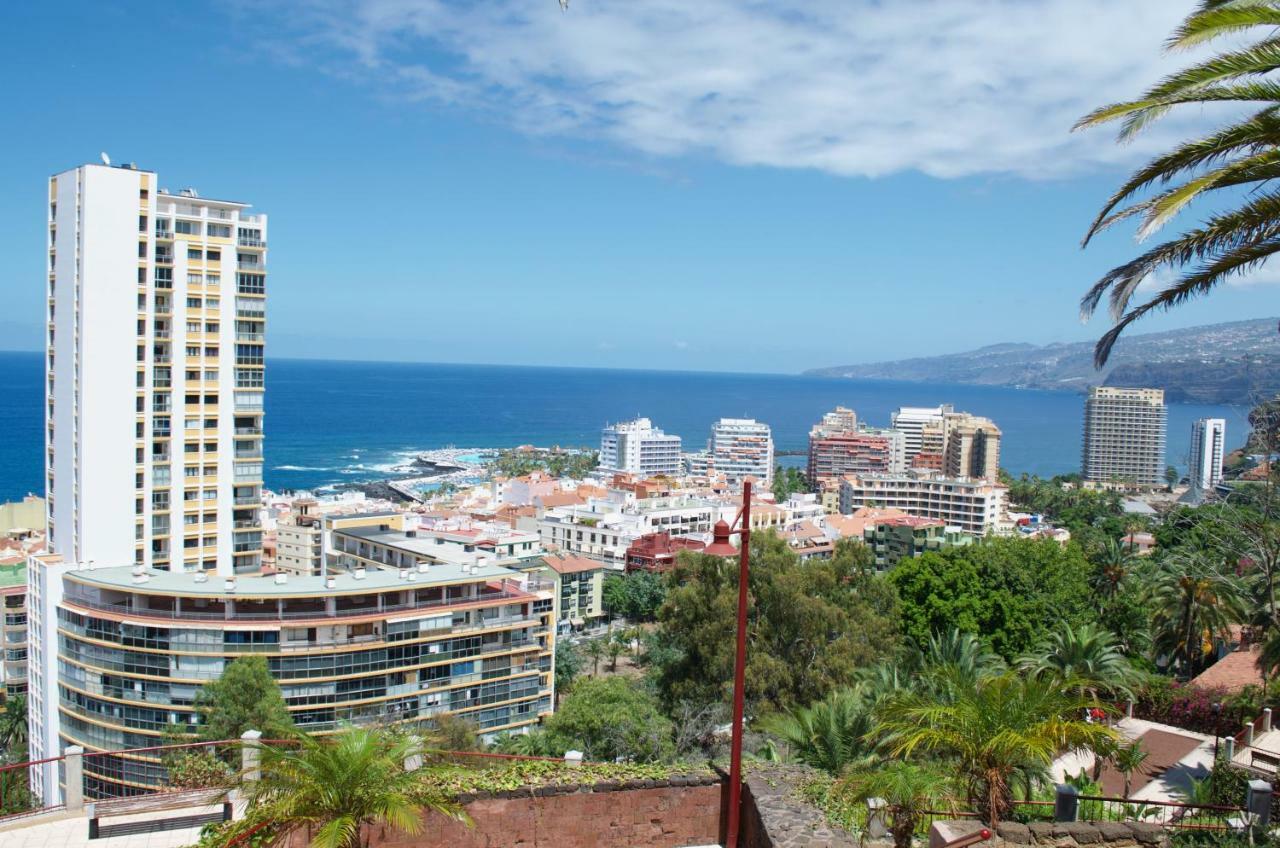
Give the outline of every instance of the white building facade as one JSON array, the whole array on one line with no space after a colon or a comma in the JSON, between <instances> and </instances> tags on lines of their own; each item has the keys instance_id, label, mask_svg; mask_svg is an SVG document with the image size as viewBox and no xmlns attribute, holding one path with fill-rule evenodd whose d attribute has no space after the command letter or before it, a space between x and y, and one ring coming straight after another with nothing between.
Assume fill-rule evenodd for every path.
<instances>
[{"instance_id":1,"label":"white building facade","mask_svg":"<svg viewBox=\"0 0 1280 848\"><path fill-rule=\"evenodd\" d=\"M943 423L946 415L954 412L953 407L947 403L936 407L901 407L891 415L891 428L903 432L905 461L908 466L923 447L923 431L926 425Z\"/></svg>"},{"instance_id":2,"label":"white building facade","mask_svg":"<svg viewBox=\"0 0 1280 848\"><path fill-rule=\"evenodd\" d=\"M991 533L1002 535L1012 532L1013 526L1008 514L1006 487L988 481L908 474L904 475L847 475L840 483L839 506L841 514L848 515L865 506L900 509L912 516L938 520L974 535L981 536Z\"/></svg>"},{"instance_id":3,"label":"white building facade","mask_svg":"<svg viewBox=\"0 0 1280 848\"><path fill-rule=\"evenodd\" d=\"M772 479L774 464L774 447L770 426L752 419L722 418L714 424L708 448L710 471L723 475L730 484L740 485L747 476L753 477L764 486L768 486Z\"/></svg>"},{"instance_id":4,"label":"white building facade","mask_svg":"<svg viewBox=\"0 0 1280 848\"><path fill-rule=\"evenodd\" d=\"M1207 418L1198 420L1192 424L1192 439L1190 449L1190 461L1189 475L1191 488L1197 490L1211 490L1222 482L1226 421L1220 418Z\"/></svg>"},{"instance_id":5,"label":"white building facade","mask_svg":"<svg viewBox=\"0 0 1280 848\"><path fill-rule=\"evenodd\" d=\"M200 199L192 189L172 196L160 188L157 174L130 166L85 165L53 176L49 181L46 415L46 490L49 549L71 562L117 565L140 564L166 570L215 570L224 575L260 569L266 217L249 215L244 203Z\"/></svg>"},{"instance_id":6,"label":"white building facade","mask_svg":"<svg viewBox=\"0 0 1280 848\"><path fill-rule=\"evenodd\" d=\"M644 477L663 476L676 476L681 473L681 455L682 441L680 436L668 434L654 427L649 418L638 418L632 421L608 425L603 429L599 459L599 468L604 471L622 472Z\"/></svg>"},{"instance_id":7,"label":"white building facade","mask_svg":"<svg viewBox=\"0 0 1280 848\"><path fill-rule=\"evenodd\" d=\"M1166 467L1166 444L1167 410L1162 389L1097 386L1090 389L1085 405L1082 468L1085 481L1142 486L1154 486L1163 484Z\"/></svg>"}]
</instances>

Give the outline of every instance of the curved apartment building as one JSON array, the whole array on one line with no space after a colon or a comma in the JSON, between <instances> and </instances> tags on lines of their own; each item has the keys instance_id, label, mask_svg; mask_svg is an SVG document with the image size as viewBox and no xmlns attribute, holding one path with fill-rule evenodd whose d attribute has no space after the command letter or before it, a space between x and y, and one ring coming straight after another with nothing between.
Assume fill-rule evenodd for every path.
<instances>
[{"instance_id":1,"label":"curved apartment building","mask_svg":"<svg viewBox=\"0 0 1280 848\"><path fill-rule=\"evenodd\" d=\"M553 596L527 577L497 564L427 564L317 576L241 576L225 580L202 573L174 573L140 567L73 569L51 556L32 558L37 572L32 628L45 634L43 656L31 659L32 721L47 752L79 744L89 751L110 751L163 744L166 732L192 725L196 694L238 656L265 655L299 729L317 734L365 721L428 723L445 712L474 720L483 735L530 726L552 710ZM149 756L125 755L85 758L86 788L94 796L116 796L153 787L165 779L163 765ZM56 787L56 771L51 768L42 779Z\"/></svg>"}]
</instances>

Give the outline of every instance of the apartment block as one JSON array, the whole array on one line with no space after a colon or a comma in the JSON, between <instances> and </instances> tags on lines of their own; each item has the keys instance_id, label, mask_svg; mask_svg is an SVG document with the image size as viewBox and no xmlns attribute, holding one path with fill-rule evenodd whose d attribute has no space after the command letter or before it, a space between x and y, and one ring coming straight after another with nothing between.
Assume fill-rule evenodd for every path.
<instances>
[{"instance_id":1,"label":"apartment block","mask_svg":"<svg viewBox=\"0 0 1280 848\"><path fill-rule=\"evenodd\" d=\"M770 426L752 419L721 418L713 426L708 448L708 461L711 472L723 475L730 484L739 485L749 476L766 487L771 482L774 468L774 447Z\"/></svg>"},{"instance_id":2,"label":"apartment block","mask_svg":"<svg viewBox=\"0 0 1280 848\"><path fill-rule=\"evenodd\" d=\"M1008 514L1006 487L984 480L962 479L916 474L896 475L847 475L840 483L840 512L848 516L862 507L871 506L888 509L896 508L912 516L937 520L971 534L982 537L988 533L1005 534L1012 531L1013 526Z\"/></svg>"},{"instance_id":3,"label":"apartment block","mask_svg":"<svg viewBox=\"0 0 1280 848\"><path fill-rule=\"evenodd\" d=\"M927 552L940 551L947 547L971 544L974 537L953 527L948 527L942 521L912 516L898 516L882 519L867 527L865 534L866 544L874 551L876 567L881 570L893 569L902 559L912 558Z\"/></svg>"},{"instance_id":4,"label":"apartment block","mask_svg":"<svg viewBox=\"0 0 1280 848\"><path fill-rule=\"evenodd\" d=\"M259 570L262 545L260 513L267 219L250 213L245 203L202 198L191 188L172 194L163 188L156 173L129 166L85 165L56 175L49 180L46 400L46 475L49 549L74 562L141 565L164 570L215 570L222 576Z\"/></svg>"},{"instance_id":5,"label":"apartment block","mask_svg":"<svg viewBox=\"0 0 1280 848\"><path fill-rule=\"evenodd\" d=\"M989 419L962 413L947 415L941 427L945 430L943 471L947 477L963 477L993 481L998 479L1000 463L1001 430Z\"/></svg>"},{"instance_id":6,"label":"apartment block","mask_svg":"<svg viewBox=\"0 0 1280 848\"><path fill-rule=\"evenodd\" d=\"M164 744L169 733L191 728L197 720L193 705L200 690L239 656L265 656L296 725L304 732L326 734L348 723L389 722L428 727L442 714L474 720L483 737L530 727L552 709L554 633L552 593L531 577L488 561L464 565L418 560L415 565L358 565L349 572L319 576L212 576L203 571L187 574L135 567L77 568L52 555L30 560L40 611L40 653L31 682L33 759L55 755L66 745L81 745L88 751L118 751ZM91 797L115 796L166 785L168 778L163 762L145 752L85 758L86 788ZM56 803L61 791L55 762L35 778L44 804Z\"/></svg>"},{"instance_id":7,"label":"apartment block","mask_svg":"<svg viewBox=\"0 0 1280 848\"><path fill-rule=\"evenodd\" d=\"M807 474L810 485L817 491L827 482L837 480L847 473L861 474L870 473L899 474L906 469L905 434L899 430L859 427L854 411L838 406L810 430L809 440Z\"/></svg>"},{"instance_id":8,"label":"apartment block","mask_svg":"<svg viewBox=\"0 0 1280 848\"><path fill-rule=\"evenodd\" d=\"M3 600L3 625L0 631L3 637L4 656L0 670L5 700L26 693L28 685L27 663L28 659L27 583L25 562L14 565L0 566L0 596Z\"/></svg>"},{"instance_id":9,"label":"apartment block","mask_svg":"<svg viewBox=\"0 0 1280 848\"><path fill-rule=\"evenodd\" d=\"M1099 386L1090 389L1085 403L1082 472L1084 480L1096 483L1142 486L1155 486L1163 483L1166 466L1166 440L1167 412L1163 390L1146 388L1130 388Z\"/></svg>"},{"instance_id":10,"label":"apartment block","mask_svg":"<svg viewBox=\"0 0 1280 848\"><path fill-rule=\"evenodd\" d=\"M642 478L662 475L677 476L682 472L681 436L664 433L661 429L654 428L649 418L638 418L632 421L608 425L603 429L599 459L599 467L602 471L628 473Z\"/></svg>"},{"instance_id":11,"label":"apartment block","mask_svg":"<svg viewBox=\"0 0 1280 848\"><path fill-rule=\"evenodd\" d=\"M954 411L951 405L944 404L936 407L901 407L891 415L891 428L903 432L905 461L910 466L915 458L925 447L924 430L926 425L932 423L940 423L945 415ZM936 449L941 452L942 446L937 445Z\"/></svg>"},{"instance_id":12,"label":"apartment block","mask_svg":"<svg viewBox=\"0 0 1280 848\"><path fill-rule=\"evenodd\" d=\"M1226 423L1222 418L1203 418L1193 423L1189 462L1189 471L1190 485L1193 490L1211 490L1222 482Z\"/></svg>"}]
</instances>

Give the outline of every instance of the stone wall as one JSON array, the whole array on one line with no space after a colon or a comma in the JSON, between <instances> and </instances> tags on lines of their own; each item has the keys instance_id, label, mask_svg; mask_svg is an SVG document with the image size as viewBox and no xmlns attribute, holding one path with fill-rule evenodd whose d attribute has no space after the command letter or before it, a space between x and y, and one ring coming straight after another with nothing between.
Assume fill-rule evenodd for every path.
<instances>
[{"instance_id":1,"label":"stone wall","mask_svg":"<svg viewBox=\"0 0 1280 848\"><path fill-rule=\"evenodd\" d=\"M821 846L832 848L857 848L859 841L846 831L828 823L822 812L798 796L799 787L816 773L803 766L776 766L763 771L755 771L746 776L743 794L739 844L744 848L814 848Z\"/></svg>"},{"instance_id":2,"label":"stone wall","mask_svg":"<svg viewBox=\"0 0 1280 848\"><path fill-rule=\"evenodd\" d=\"M977 842L973 848L1029 848L1033 846L1047 846L1051 848L1167 848L1171 831L1157 824L1140 822L1075 822L1067 823L1037 822L1026 824L1002 821L997 827L993 839ZM982 829L983 825L972 820L936 822L931 829L929 843L934 848L960 837Z\"/></svg>"},{"instance_id":3,"label":"stone wall","mask_svg":"<svg viewBox=\"0 0 1280 848\"><path fill-rule=\"evenodd\" d=\"M695 774L656 780L611 781L586 785L559 785L460 797L473 823L472 827L434 813L428 816L424 832L415 837L376 829L369 835L369 848L425 848L430 845L451 848L493 848L509 846L524 848L673 848L721 843L722 833L722 781L712 774ZM291 848L303 848L306 839L295 841Z\"/></svg>"}]
</instances>

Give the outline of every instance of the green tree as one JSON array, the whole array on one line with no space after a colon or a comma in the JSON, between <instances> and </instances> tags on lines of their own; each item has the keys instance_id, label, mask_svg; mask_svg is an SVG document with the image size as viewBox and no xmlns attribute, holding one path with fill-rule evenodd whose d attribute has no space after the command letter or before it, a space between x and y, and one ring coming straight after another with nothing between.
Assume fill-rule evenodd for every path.
<instances>
[{"instance_id":1,"label":"green tree","mask_svg":"<svg viewBox=\"0 0 1280 848\"><path fill-rule=\"evenodd\" d=\"M1228 638L1230 625L1240 622L1246 614L1240 582L1232 575L1224 574L1213 564L1200 557L1186 555L1167 558L1154 576L1149 591L1154 646L1157 651L1171 659L1172 666L1184 675L1190 675L1200 667L1215 638Z\"/></svg>"},{"instance_id":2,"label":"green tree","mask_svg":"<svg viewBox=\"0 0 1280 848\"><path fill-rule=\"evenodd\" d=\"M1077 623L1093 618L1088 578L1090 567L1079 548L1071 545L1064 549L1053 540L989 539L975 545L928 553L903 561L887 575L898 594L902 632L921 645L935 633L953 630L983 634L996 654L1010 661L1030 649L1039 637L1044 622L1057 619Z\"/></svg>"},{"instance_id":3,"label":"green tree","mask_svg":"<svg viewBox=\"0 0 1280 848\"><path fill-rule=\"evenodd\" d=\"M468 820L460 807L425 782L421 771L406 771L404 763L424 750L415 737L378 728L348 728L328 740L302 735L295 746L270 746L263 748L260 779L242 784L248 801L247 816L227 829L228 839L265 829L277 845L295 832L306 829L312 848L365 848L364 835L374 826L412 836L423 832L425 814L431 810L462 820Z\"/></svg>"},{"instance_id":4,"label":"green tree","mask_svg":"<svg viewBox=\"0 0 1280 848\"><path fill-rule=\"evenodd\" d=\"M620 757L631 761L648 762L669 760L673 754L672 725L661 713L653 697L622 677L590 678L579 682L546 724L547 730L565 750L576 748L591 760L613 760Z\"/></svg>"},{"instance_id":5,"label":"green tree","mask_svg":"<svg viewBox=\"0 0 1280 848\"><path fill-rule=\"evenodd\" d=\"M582 670L582 656L576 647L566 639L557 639L555 650L555 685L557 698L561 697L572 685Z\"/></svg>"},{"instance_id":6,"label":"green tree","mask_svg":"<svg viewBox=\"0 0 1280 848\"><path fill-rule=\"evenodd\" d=\"M610 673L616 673L618 659L626 650L626 643L625 638L620 632L615 634L607 640L606 651L610 661Z\"/></svg>"},{"instance_id":7,"label":"green tree","mask_svg":"<svg viewBox=\"0 0 1280 848\"><path fill-rule=\"evenodd\" d=\"M1120 140L1126 142L1179 105L1202 106L1207 103L1258 104L1260 110L1203 136L1181 143L1142 166L1108 199L1087 232L1085 242L1118 222L1138 219L1140 238L1159 231L1193 201L1208 198L1218 210L1199 225L1153 247L1104 275L1083 297L1082 312L1089 316L1108 293L1114 325L1097 343L1094 356L1098 365L1105 363L1117 338L1130 324L1154 310L1167 309L1207 293L1225 280L1261 266L1280 246L1280 194L1268 185L1280 172L1280 153L1277 149L1280 119L1276 111L1280 90L1269 75L1280 67L1280 9L1273 0L1201 0L1198 10L1189 15L1166 42L1170 50L1202 46L1226 36L1232 41L1227 49L1163 78L1135 100L1102 107L1079 120L1078 129L1121 120ZM1179 275L1139 306L1130 305L1142 282L1169 274Z\"/></svg>"},{"instance_id":8,"label":"green tree","mask_svg":"<svg viewBox=\"0 0 1280 848\"><path fill-rule=\"evenodd\" d=\"M930 752L954 757L971 802L990 824L1006 819L1012 807L1013 789L1018 775L1045 769L1061 751L1092 746L1101 738L1115 735L1114 731L1100 724L1088 723L1077 717L1097 702L1064 691L1056 683L1011 673L982 679L948 703L940 703L929 695L910 692L893 697L882 706L880 727L893 757L909 757L918 752Z\"/></svg>"},{"instance_id":9,"label":"green tree","mask_svg":"<svg viewBox=\"0 0 1280 848\"><path fill-rule=\"evenodd\" d=\"M592 671L592 676L599 676L599 661L606 655L607 649L603 639L590 639L584 643L583 649L587 656L591 659L593 664Z\"/></svg>"},{"instance_id":10,"label":"green tree","mask_svg":"<svg viewBox=\"0 0 1280 848\"><path fill-rule=\"evenodd\" d=\"M1164 475L1165 480L1170 490L1172 490L1177 484L1180 478L1180 474L1175 466L1170 465L1166 467Z\"/></svg>"},{"instance_id":11,"label":"green tree","mask_svg":"<svg viewBox=\"0 0 1280 848\"><path fill-rule=\"evenodd\" d=\"M781 503L787 500L793 493L802 493L810 491L810 484L804 472L794 467L785 467L780 464L776 466L771 490L777 503Z\"/></svg>"},{"instance_id":12,"label":"green tree","mask_svg":"<svg viewBox=\"0 0 1280 848\"><path fill-rule=\"evenodd\" d=\"M838 777L851 767L865 766L873 760L874 745L869 741L874 725L872 708L874 704L864 687L835 689L822 700L805 707L794 707L788 711L771 715L762 722L764 729L789 746L791 755L794 759Z\"/></svg>"},{"instance_id":13,"label":"green tree","mask_svg":"<svg viewBox=\"0 0 1280 848\"><path fill-rule=\"evenodd\" d=\"M474 720L447 713L435 717L432 728L428 736L432 745L439 750L450 752L471 752L483 750L483 746L478 736L479 727Z\"/></svg>"},{"instance_id":14,"label":"green tree","mask_svg":"<svg viewBox=\"0 0 1280 848\"><path fill-rule=\"evenodd\" d=\"M889 819L889 828L896 848L910 848L917 826L928 811L950 805L955 797L953 780L942 772L936 764L927 766L903 761L890 761L873 768L869 768L851 776L835 791L855 801L864 802L872 798L882 799L885 803L884 809Z\"/></svg>"},{"instance_id":15,"label":"green tree","mask_svg":"<svg viewBox=\"0 0 1280 848\"><path fill-rule=\"evenodd\" d=\"M28 744L28 721L26 695L18 694L6 700L0 713L0 750L9 762L18 762L25 758Z\"/></svg>"},{"instance_id":16,"label":"green tree","mask_svg":"<svg viewBox=\"0 0 1280 848\"><path fill-rule=\"evenodd\" d=\"M1032 651L1019 660L1018 667L1025 673L1055 682L1096 698L1102 692L1131 696L1133 688L1139 681L1140 676L1118 647L1112 634L1101 628L1089 623L1074 626L1064 622L1045 635Z\"/></svg>"},{"instance_id":17,"label":"green tree","mask_svg":"<svg viewBox=\"0 0 1280 848\"><path fill-rule=\"evenodd\" d=\"M227 665L219 678L203 687L196 697L195 708L199 721L196 731L201 739L209 741L237 739L248 730L259 730L266 739L292 738L296 733L292 719L288 712L279 686L271 676L266 658L258 655L238 657Z\"/></svg>"},{"instance_id":18,"label":"green tree","mask_svg":"<svg viewBox=\"0 0 1280 848\"><path fill-rule=\"evenodd\" d=\"M861 544L841 543L831 560L800 562L788 545L773 533L753 533L750 552L750 596L746 682L746 697L763 712L818 701L831 689L852 682L855 671L889 656L898 644L894 617L896 604L892 588L882 579L859 568ZM727 700L731 688L736 627L738 565L719 557L694 554L682 557L670 575L671 588L659 616L659 628L649 657L664 704L670 706L685 700L698 705Z\"/></svg>"},{"instance_id":19,"label":"green tree","mask_svg":"<svg viewBox=\"0 0 1280 848\"><path fill-rule=\"evenodd\" d=\"M622 616L633 622L654 620L666 596L666 583L661 575L645 571L637 571L625 575L612 574L605 578L602 594L605 609L612 614Z\"/></svg>"},{"instance_id":20,"label":"green tree","mask_svg":"<svg viewBox=\"0 0 1280 848\"><path fill-rule=\"evenodd\" d=\"M1119 746L1111 758L1115 767L1123 776L1123 790L1122 797L1127 800L1130 795L1133 774L1141 770L1149 756L1149 752L1145 750L1138 739L1129 744Z\"/></svg>"}]
</instances>

